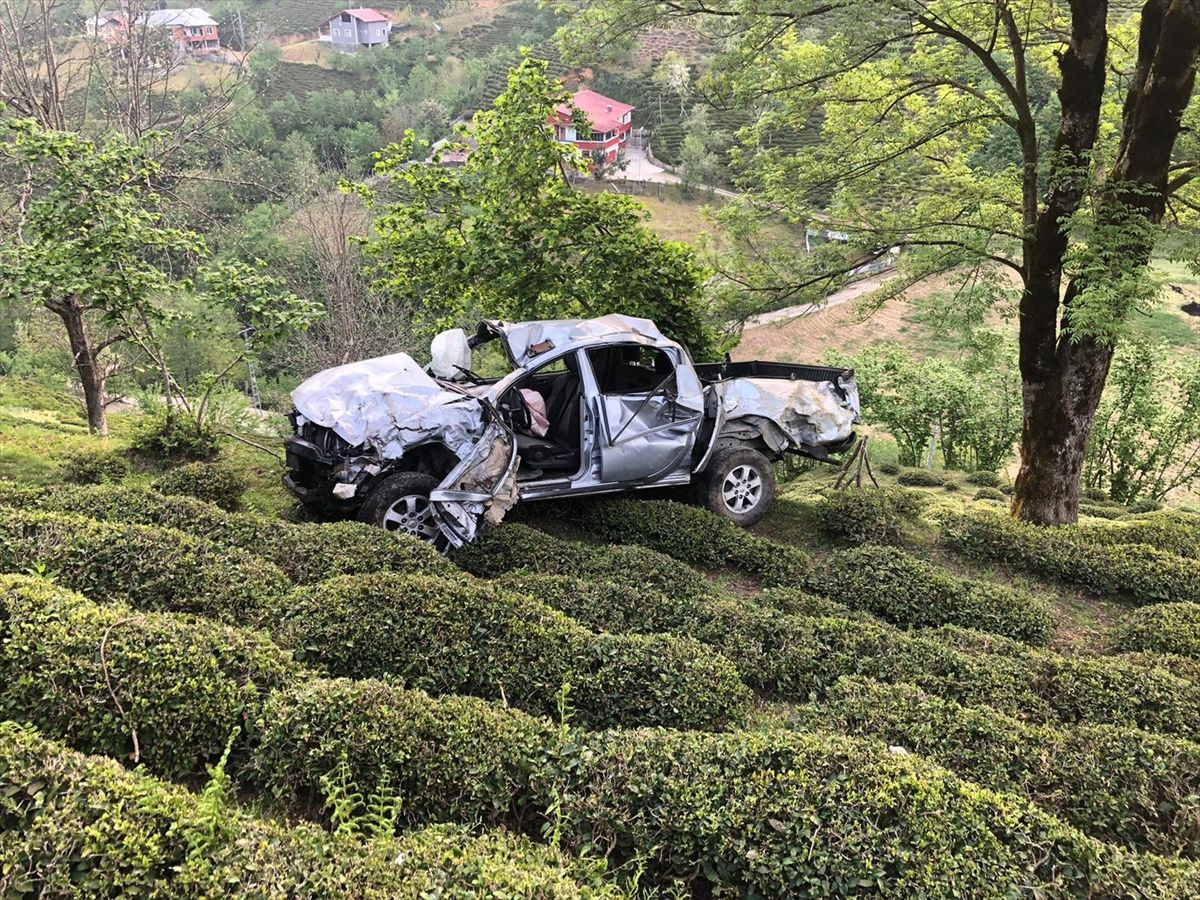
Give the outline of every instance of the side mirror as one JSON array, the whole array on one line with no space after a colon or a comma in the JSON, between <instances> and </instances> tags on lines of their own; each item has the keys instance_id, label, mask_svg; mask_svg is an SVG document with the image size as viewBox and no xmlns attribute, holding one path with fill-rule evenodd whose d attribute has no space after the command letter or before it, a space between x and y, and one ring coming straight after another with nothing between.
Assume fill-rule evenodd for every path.
<instances>
[{"instance_id":1,"label":"side mirror","mask_svg":"<svg viewBox=\"0 0 1200 900\"><path fill-rule=\"evenodd\" d=\"M465 331L459 327L441 332L432 339L430 346L431 360L429 369L435 376L447 379L462 377L462 369L471 370L472 354Z\"/></svg>"}]
</instances>

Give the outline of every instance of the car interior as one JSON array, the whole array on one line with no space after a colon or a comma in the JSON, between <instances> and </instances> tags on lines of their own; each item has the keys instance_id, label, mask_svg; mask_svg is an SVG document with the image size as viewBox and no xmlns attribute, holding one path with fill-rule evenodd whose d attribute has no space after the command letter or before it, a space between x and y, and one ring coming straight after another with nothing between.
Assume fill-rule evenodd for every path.
<instances>
[{"instance_id":1,"label":"car interior","mask_svg":"<svg viewBox=\"0 0 1200 900\"><path fill-rule=\"evenodd\" d=\"M559 477L576 472L580 465L580 437L582 384L577 354L570 353L545 365L515 384L502 399L501 407L516 435L517 448L523 464L517 478L526 480L551 473ZM633 345L619 345L589 349L588 357L601 392L608 395L634 395L647 393L661 386L674 371L674 364L666 353L656 348ZM548 429L543 436L533 432L534 417L521 393L522 389L535 391L543 400Z\"/></svg>"}]
</instances>

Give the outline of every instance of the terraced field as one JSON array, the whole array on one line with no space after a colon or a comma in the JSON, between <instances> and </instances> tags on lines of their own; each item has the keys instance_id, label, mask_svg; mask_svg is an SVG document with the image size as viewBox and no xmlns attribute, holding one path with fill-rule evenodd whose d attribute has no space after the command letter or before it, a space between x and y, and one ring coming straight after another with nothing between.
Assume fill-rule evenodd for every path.
<instances>
[{"instance_id":1,"label":"terraced field","mask_svg":"<svg viewBox=\"0 0 1200 900\"><path fill-rule=\"evenodd\" d=\"M0 482L0 781L0 889L7 895L167 893L205 897L237 889L278 896L743 897L862 896L1198 896L1200 869L1200 517L1180 510L1114 517L1047 532L1010 523L987 491L833 492L820 472L794 483L755 534L673 501L616 499L530 508L452 557L355 523L301 524L237 510L244 485L198 468L160 478L112 461L120 443L61 470L58 482ZM1105 624L1085 643L1073 631L1081 607L1103 607ZM70 412L49 408L23 419L25 430L67 426ZM226 508L178 492L202 492Z\"/></svg>"}]
</instances>

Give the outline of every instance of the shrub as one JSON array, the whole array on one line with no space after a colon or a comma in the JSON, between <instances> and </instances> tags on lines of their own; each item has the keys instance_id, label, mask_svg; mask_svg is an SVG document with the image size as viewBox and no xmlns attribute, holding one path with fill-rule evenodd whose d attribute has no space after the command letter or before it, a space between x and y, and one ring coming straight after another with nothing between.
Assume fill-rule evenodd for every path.
<instances>
[{"instance_id":1,"label":"shrub","mask_svg":"<svg viewBox=\"0 0 1200 900\"><path fill-rule=\"evenodd\" d=\"M380 571L418 572L449 575L457 570L425 542L356 522L295 525L222 510L210 503L183 496L165 496L153 491L115 486L65 488L53 491L25 489L6 484L0 486L0 504L58 512L71 512L106 521L174 528L205 538L223 546L240 548L274 561L295 583L312 583L343 574L356 574Z\"/></svg>"},{"instance_id":2,"label":"shrub","mask_svg":"<svg viewBox=\"0 0 1200 900\"><path fill-rule=\"evenodd\" d=\"M1183 862L1128 854L1089 838L1025 802L976 787L919 758L880 753L875 745L842 737L764 732L721 735L646 730L590 735L572 763L573 786L562 803L569 841L584 851L605 853L618 861L638 858L653 878L696 877L693 889L699 894L762 897L839 896L1017 896L1033 886L1048 896L1101 896L1127 894L1131 885L1153 885L1162 896L1189 897L1200 887L1195 867Z\"/></svg>"},{"instance_id":3,"label":"shrub","mask_svg":"<svg viewBox=\"0 0 1200 900\"><path fill-rule=\"evenodd\" d=\"M376 838L367 844L350 835L328 833L314 825L299 823L278 824L246 815L226 800L217 804L151 778L124 770L114 762L72 752L10 722L0 724L0 822L4 822L5 838L0 844L0 892L7 896L160 896L183 897L251 896L346 896L407 899L493 895L567 898L620 896L615 889L573 881L574 869L552 851L498 832L478 837L446 825L430 828L395 839Z\"/></svg>"},{"instance_id":4,"label":"shrub","mask_svg":"<svg viewBox=\"0 0 1200 900\"><path fill-rule=\"evenodd\" d=\"M1148 651L1156 653L1169 653L1200 660L1200 603L1182 602L1161 604L1139 609L1125 622L1117 626L1112 638L1112 646L1115 651Z\"/></svg>"},{"instance_id":5,"label":"shrub","mask_svg":"<svg viewBox=\"0 0 1200 900\"><path fill-rule=\"evenodd\" d=\"M1191 600L1200 595L1200 560L1182 558L1143 544L1112 545L1096 537L1101 529L1079 527L1043 528L1014 520L982 509L944 514L942 521L942 535L945 543L971 555L996 559L1045 577L1056 578L1079 585L1097 595L1129 598L1140 604Z\"/></svg>"},{"instance_id":6,"label":"shrub","mask_svg":"<svg viewBox=\"0 0 1200 900\"><path fill-rule=\"evenodd\" d=\"M885 475L894 476L900 474L901 468L898 463L890 462L884 462L877 465L879 472Z\"/></svg>"},{"instance_id":7,"label":"shrub","mask_svg":"<svg viewBox=\"0 0 1200 900\"><path fill-rule=\"evenodd\" d=\"M248 716L253 718L266 691L289 682L300 672L290 656L259 635L183 616L136 612L121 604L98 606L77 594L44 581L18 576L0 578L0 717L30 722L78 749L129 760L169 776L203 773L203 764L219 757L231 732Z\"/></svg>"},{"instance_id":8,"label":"shrub","mask_svg":"<svg viewBox=\"0 0 1200 900\"><path fill-rule=\"evenodd\" d=\"M705 577L687 565L668 556L645 548L587 544L555 537L519 523L507 523L453 553L454 562L471 574L487 578L514 571L580 577L660 590L671 598L683 601L698 600L715 596L716 592Z\"/></svg>"},{"instance_id":9,"label":"shrub","mask_svg":"<svg viewBox=\"0 0 1200 900\"><path fill-rule=\"evenodd\" d=\"M574 503L564 508L580 525L599 538L625 544L637 544L692 565L714 568L728 566L762 578L769 584L795 584L812 565L808 555L798 548L775 543L753 534L701 508L670 501L655 500L606 499L583 503Z\"/></svg>"},{"instance_id":10,"label":"shrub","mask_svg":"<svg viewBox=\"0 0 1200 900\"><path fill-rule=\"evenodd\" d=\"M817 507L817 517L823 529L830 534L853 544L869 543L888 544L898 542L902 537L904 524L913 522L919 515L927 498L914 491L849 488L827 492Z\"/></svg>"},{"instance_id":11,"label":"shrub","mask_svg":"<svg viewBox=\"0 0 1200 900\"><path fill-rule=\"evenodd\" d=\"M995 501L1003 503L1008 501L1006 495L1000 490L996 488L986 487L980 489L973 495L973 499L977 501Z\"/></svg>"},{"instance_id":12,"label":"shrub","mask_svg":"<svg viewBox=\"0 0 1200 900\"><path fill-rule=\"evenodd\" d=\"M64 455L59 464L59 473L62 480L69 483L84 485L119 482L125 478L130 472L129 462L120 451L110 448L90 448L77 450Z\"/></svg>"},{"instance_id":13,"label":"shrub","mask_svg":"<svg viewBox=\"0 0 1200 900\"><path fill-rule=\"evenodd\" d=\"M1113 658L1141 668L1156 669L1164 671L1183 679L1194 682L1200 683L1200 659L1172 654L1158 652L1154 653L1135 652L1120 654Z\"/></svg>"},{"instance_id":14,"label":"shrub","mask_svg":"<svg viewBox=\"0 0 1200 900\"><path fill-rule=\"evenodd\" d=\"M979 487L998 488L1001 482L1000 476L996 472L983 470L968 473L964 480L969 484Z\"/></svg>"},{"instance_id":15,"label":"shrub","mask_svg":"<svg viewBox=\"0 0 1200 900\"><path fill-rule=\"evenodd\" d=\"M920 468L910 468L902 470L897 478L898 484L915 487L940 487L946 483L946 476L938 471Z\"/></svg>"},{"instance_id":16,"label":"shrub","mask_svg":"<svg viewBox=\"0 0 1200 900\"><path fill-rule=\"evenodd\" d=\"M895 548L863 546L834 554L810 580L809 588L835 598L847 606L864 609L876 616L907 627L923 627L952 624L993 632L1035 644L1046 644L1053 632L1054 623L1049 604L1029 593L981 581L961 578Z\"/></svg>"},{"instance_id":17,"label":"shrub","mask_svg":"<svg viewBox=\"0 0 1200 900\"><path fill-rule=\"evenodd\" d=\"M231 622L255 618L263 605L290 588L279 569L240 550L219 547L206 540L169 529L95 521L74 516L6 509L0 509L0 571L12 573L38 565L54 575L57 581L96 600L123 598L140 610L191 612L214 616Z\"/></svg>"},{"instance_id":18,"label":"shrub","mask_svg":"<svg viewBox=\"0 0 1200 900\"><path fill-rule=\"evenodd\" d=\"M333 675L349 677L398 676L411 686L436 694L460 693L505 700L533 714L554 715L561 686L568 682L579 723L594 727L651 724L688 728L720 728L744 718L750 697L732 664L711 650L679 636L595 635L545 604L488 582L472 584L418 576L375 575L339 578L292 594L282 602L273 632L302 659L325 667Z\"/></svg>"},{"instance_id":19,"label":"shrub","mask_svg":"<svg viewBox=\"0 0 1200 900\"><path fill-rule=\"evenodd\" d=\"M497 822L513 819L530 803L535 776L541 773L543 749L554 741L553 725L515 710L469 697L431 698L424 693L381 680L313 679L269 696L262 715L263 728L252 764L251 780L276 797L314 811L322 805L322 777L334 772L344 758L352 783L367 796L384 786L402 799L401 821L408 824L436 821Z\"/></svg>"},{"instance_id":20,"label":"shrub","mask_svg":"<svg viewBox=\"0 0 1200 900\"><path fill-rule=\"evenodd\" d=\"M533 575L519 571L503 575L495 581L509 590L530 595L543 603L560 611L593 630L620 633L655 633L682 630L699 615L704 603L691 597L679 599L653 588L638 587L609 580L601 581L557 575Z\"/></svg>"},{"instance_id":21,"label":"shrub","mask_svg":"<svg viewBox=\"0 0 1200 900\"><path fill-rule=\"evenodd\" d=\"M814 595L795 588L781 588L766 588L755 597L756 601L770 608L786 614L802 616L864 617L874 619L872 615L860 610L856 610L828 598Z\"/></svg>"},{"instance_id":22,"label":"shrub","mask_svg":"<svg viewBox=\"0 0 1200 900\"><path fill-rule=\"evenodd\" d=\"M130 449L137 454L156 459L187 460L207 461L217 457L220 447L220 436L216 431L206 427L197 427L195 423L186 421L177 416L169 419L164 413L143 417L130 443Z\"/></svg>"},{"instance_id":23,"label":"shrub","mask_svg":"<svg viewBox=\"0 0 1200 900\"><path fill-rule=\"evenodd\" d=\"M1173 511L1125 519L1110 526L1081 527L1080 531L1099 544L1145 544L1175 555L1192 559L1200 559L1200 517L1182 512Z\"/></svg>"},{"instance_id":24,"label":"shrub","mask_svg":"<svg viewBox=\"0 0 1200 900\"><path fill-rule=\"evenodd\" d=\"M836 683L823 702L807 711L801 718L813 727L872 738L888 745L898 745L938 763L974 782L1000 791L1020 793L1081 830L1103 840L1163 854L1200 855L1200 807L1194 800L1200 793L1200 744L1110 725L1088 725L1065 729L1026 724L1015 718L984 708L970 708L929 695L910 685L885 685L849 677Z\"/></svg>"},{"instance_id":25,"label":"shrub","mask_svg":"<svg viewBox=\"0 0 1200 900\"><path fill-rule=\"evenodd\" d=\"M227 511L237 511L241 506L243 497L248 485L246 477L227 465L212 463L193 462L172 469L155 480L152 487L161 494L188 496L211 503Z\"/></svg>"},{"instance_id":26,"label":"shrub","mask_svg":"<svg viewBox=\"0 0 1200 900\"><path fill-rule=\"evenodd\" d=\"M790 616L739 601L723 601L710 605L708 618L691 629L694 636L713 646L734 662L746 682L767 695L802 701L823 695L842 675L857 675L888 683L910 682L935 695L969 706L988 706L1033 722L1102 723L1136 727L1195 740L1200 737L1200 685L1162 671L1111 658L1073 659L1001 639L999 646L1021 648L1019 652L1003 653L958 649L951 637L968 633L955 628L929 634L905 633L883 623L847 618Z\"/></svg>"}]
</instances>

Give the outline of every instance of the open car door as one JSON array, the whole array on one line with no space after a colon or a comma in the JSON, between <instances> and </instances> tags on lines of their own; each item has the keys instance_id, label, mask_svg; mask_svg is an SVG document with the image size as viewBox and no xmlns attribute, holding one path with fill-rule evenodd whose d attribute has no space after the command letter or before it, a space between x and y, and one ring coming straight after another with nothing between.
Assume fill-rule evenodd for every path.
<instances>
[{"instance_id":1,"label":"open car door","mask_svg":"<svg viewBox=\"0 0 1200 900\"><path fill-rule=\"evenodd\" d=\"M490 421L478 442L430 495L430 505L440 530L450 545L457 548L473 541L483 528L490 524L498 524L517 499L516 476L518 461L515 437L493 412L489 417Z\"/></svg>"}]
</instances>

